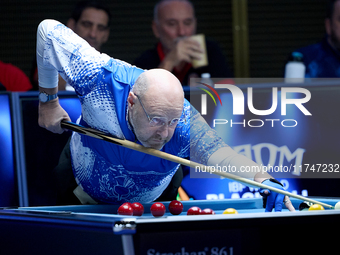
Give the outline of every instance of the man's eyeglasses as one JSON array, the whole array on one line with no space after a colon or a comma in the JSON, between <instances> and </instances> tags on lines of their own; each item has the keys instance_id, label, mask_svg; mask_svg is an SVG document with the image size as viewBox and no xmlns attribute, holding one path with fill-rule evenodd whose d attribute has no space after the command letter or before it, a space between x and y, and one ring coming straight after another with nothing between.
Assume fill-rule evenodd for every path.
<instances>
[{"instance_id":1,"label":"man's eyeglasses","mask_svg":"<svg viewBox=\"0 0 340 255\"><path fill-rule=\"evenodd\" d=\"M164 117L155 117L151 118L146 111L143 104L140 99L140 97L136 94L135 94L139 101L149 121L150 126L153 127L158 127L163 126L167 124L170 126L174 126L177 124L183 124L187 121L183 118L175 118L170 121L168 121L168 119Z\"/></svg>"}]
</instances>

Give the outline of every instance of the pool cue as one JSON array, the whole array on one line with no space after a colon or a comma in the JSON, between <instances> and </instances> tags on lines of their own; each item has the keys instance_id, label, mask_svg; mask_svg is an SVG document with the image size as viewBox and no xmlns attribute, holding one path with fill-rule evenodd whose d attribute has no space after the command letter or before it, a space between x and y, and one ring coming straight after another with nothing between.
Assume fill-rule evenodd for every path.
<instances>
[{"instance_id":1,"label":"pool cue","mask_svg":"<svg viewBox=\"0 0 340 255\"><path fill-rule=\"evenodd\" d=\"M210 168L202 164L182 158L151 148L145 147L134 142L127 140L114 137L112 135L90 128L86 127L70 122L66 121L62 121L61 126L62 128L74 131L78 133L99 139L121 146L164 159L193 168L200 167L198 168L203 169L212 174L214 174L236 181L249 185L254 186L261 188L270 190L281 194L301 200L310 202L314 204L319 204L325 207L334 208L333 206L328 204L295 194L282 190L273 187L257 182L232 174L224 172L219 172L211 171Z\"/></svg>"}]
</instances>

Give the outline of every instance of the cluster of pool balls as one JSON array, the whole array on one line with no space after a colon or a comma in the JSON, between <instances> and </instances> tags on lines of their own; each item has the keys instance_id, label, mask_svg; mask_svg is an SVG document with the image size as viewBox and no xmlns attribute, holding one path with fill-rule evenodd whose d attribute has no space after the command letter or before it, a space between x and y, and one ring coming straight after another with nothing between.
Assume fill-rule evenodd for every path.
<instances>
[{"instance_id":1,"label":"cluster of pool balls","mask_svg":"<svg viewBox=\"0 0 340 255\"><path fill-rule=\"evenodd\" d=\"M144 212L144 207L141 203L137 202L132 203L126 202L119 207L117 212L119 215L136 216L142 216ZM150 212L155 217L161 217L166 213L166 208L164 204L160 202L156 202L151 205ZM214 215L215 213L213 209L207 208L203 210L195 205L187 210L187 215ZM183 205L180 201L174 200L169 203L168 208L169 212L173 215L180 215L183 211ZM299 205L299 211L310 210L308 211L324 210L323 206L319 204L313 204L309 202L305 201ZM238 214L237 210L233 208L227 208L222 214ZM340 201L335 205L334 209L340 209Z\"/></svg>"},{"instance_id":2,"label":"cluster of pool balls","mask_svg":"<svg viewBox=\"0 0 340 255\"><path fill-rule=\"evenodd\" d=\"M132 203L126 202L119 207L117 212L119 215L136 216L142 216L144 212L144 206L140 203L136 202ZM161 217L166 213L166 208L164 204L160 202L156 202L151 205L150 212L155 217ZM203 210L195 205L187 210L187 215L214 215L215 213L213 209L207 208ZM180 201L174 200L169 203L168 208L169 212L173 215L178 215L182 213L183 209L183 205ZM236 214L239 212L233 208L227 208L222 214Z\"/></svg>"},{"instance_id":3,"label":"cluster of pool balls","mask_svg":"<svg viewBox=\"0 0 340 255\"><path fill-rule=\"evenodd\" d=\"M306 211L306 210L310 211L325 210L323 206L319 204L314 204L310 202L306 201L302 202L299 206L299 211ZM340 209L340 202L337 202L334 207L334 209Z\"/></svg>"}]
</instances>

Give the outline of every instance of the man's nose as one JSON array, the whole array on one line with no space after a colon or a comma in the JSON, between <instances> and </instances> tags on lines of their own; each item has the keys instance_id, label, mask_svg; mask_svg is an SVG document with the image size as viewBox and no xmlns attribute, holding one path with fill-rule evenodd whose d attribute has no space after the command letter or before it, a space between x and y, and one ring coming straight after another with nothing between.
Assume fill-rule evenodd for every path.
<instances>
[{"instance_id":1,"label":"man's nose","mask_svg":"<svg viewBox=\"0 0 340 255\"><path fill-rule=\"evenodd\" d=\"M93 25L90 29L90 33L89 34L91 38L96 38L97 32L97 28L94 26Z\"/></svg>"},{"instance_id":2,"label":"man's nose","mask_svg":"<svg viewBox=\"0 0 340 255\"><path fill-rule=\"evenodd\" d=\"M165 124L159 128L157 132L161 137L163 139L167 138L169 134L169 125L167 124Z\"/></svg>"},{"instance_id":3,"label":"man's nose","mask_svg":"<svg viewBox=\"0 0 340 255\"><path fill-rule=\"evenodd\" d=\"M184 24L180 23L179 24L177 30L178 36L186 36L186 29Z\"/></svg>"}]
</instances>

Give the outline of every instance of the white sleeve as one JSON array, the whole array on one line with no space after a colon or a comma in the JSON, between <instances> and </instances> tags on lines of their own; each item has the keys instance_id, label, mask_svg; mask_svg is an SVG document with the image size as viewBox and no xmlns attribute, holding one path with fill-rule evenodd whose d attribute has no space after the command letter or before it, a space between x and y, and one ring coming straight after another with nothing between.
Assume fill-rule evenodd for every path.
<instances>
[{"instance_id":1,"label":"white sleeve","mask_svg":"<svg viewBox=\"0 0 340 255\"><path fill-rule=\"evenodd\" d=\"M37 34L37 47L36 51L39 82L39 86L46 88L55 88L58 84L58 73L72 86L76 88L78 86L85 86L89 81L93 81L101 68L103 66L110 60L110 57L97 51L92 47L83 39L76 34L70 29L59 22L54 20L44 20L39 24Z\"/></svg>"},{"instance_id":2,"label":"white sleeve","mask_svg":"<svg viewBox=\"0 0 340 255\"><path fill-rule=\"evenodd\" d=\"M261 166L256 163L243 155L237 153L230 147L223 147L218 150L212 154L208 161L208 166L213 166L217 169L229 170L225 172L227 172L241 177L250 179L254 179L254 177L257 173L262 171Z\"/></svg>"},{"instance_id":3,"label":"white sleeve","mask_svg":"<svg viewBox=\"0 0 340 255\"><path fill-rule=\"evenodd\" d=\"M45 44L47 40L47 32L49 28L59 24L59 22L52 20L45 20L39 24L37 32L37 41L36 50L37 64L38 72L39 86L46 88L54 88L58 86L58 73L56 69L52 66L44 65L43 63L43 59Z\"/></svg>"}]
</instances>

